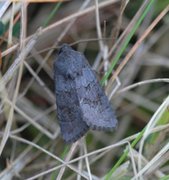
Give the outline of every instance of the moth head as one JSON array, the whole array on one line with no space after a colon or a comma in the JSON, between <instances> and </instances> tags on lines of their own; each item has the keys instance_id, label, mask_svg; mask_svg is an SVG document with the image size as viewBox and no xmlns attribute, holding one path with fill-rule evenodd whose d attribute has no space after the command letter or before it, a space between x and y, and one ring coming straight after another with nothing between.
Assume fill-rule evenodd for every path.
<instances>
[{"instance_id":1,"label":"moth head","mask_svg":"<svg viewBox=\"0 0 169 180\"><path fill-rule=\"evenodd\" d=\"M73 78L82 71L82 68L85 67L86 60L85 59L84 55L81 54L81 53L74 50L69 46L69 45L66 44L62 45L58 53L58 57L56 61L55 62L55 71L56 73L64 76L68 76Z\"/></svg>"},{"instance_id":2,"label":"moth head","mask_svg":"<svg viewBox=\"0 0 169 180\"><path fill-rule=\"evenodd\" d=\"M63 44L60 48L58 54L58 55L64 52L68 51L72 49L68 44Z\"/></svg>"}]
</instances>

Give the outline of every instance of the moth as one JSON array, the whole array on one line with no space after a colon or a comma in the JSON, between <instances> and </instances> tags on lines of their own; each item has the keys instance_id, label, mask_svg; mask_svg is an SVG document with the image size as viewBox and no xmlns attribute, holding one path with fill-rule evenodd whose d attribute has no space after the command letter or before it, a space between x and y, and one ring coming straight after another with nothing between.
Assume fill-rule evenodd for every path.
<instances>
[{"instance_id":1,"label":"moth","mask_svg":"<svg viewBox=\"0 0 169 180\"><path fill-rule=\"evenodd\" d=\"M114 111L112 109L107 97L104 92L97 79L94 72L83 54L79 52L74 50L68 45L64 43L61 47L59 51L58 56L54 63L54 73L55 91L56 97L57 113L62 136L66 143L72 143L76 141L83 136L89 129L96 130L111 130L117 126L117 122Z\"/></svg>"}]
</instances>

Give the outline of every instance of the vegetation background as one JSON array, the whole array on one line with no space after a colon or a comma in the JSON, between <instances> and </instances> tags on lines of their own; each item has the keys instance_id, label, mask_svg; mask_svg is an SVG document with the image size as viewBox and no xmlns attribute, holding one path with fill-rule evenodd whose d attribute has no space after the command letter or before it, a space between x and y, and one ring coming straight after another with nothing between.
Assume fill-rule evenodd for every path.
<instances>
[{"instance_id":1,"label":"vegetation background","mask_svg":"<svg viewBox=\"0 0 169 180\"><path fill-rule=\"evenodd\" d=\"M121 0L75 0L55 3L12 3L8 1L0 2L0 130L0 180L15 179L79 179L112 179L121 180L156 179L165 180L169 179L169 83L169 0L139 0L135 1ZM105 90L116 113L119 123L117 129L112 132L89 131L85 137L73 144L65 144L60 135L56 112L53 73L53 63L57 56L57 50L62 43L67 43L85 55L98 75L101 83Z\"/></svg>"}]
</instances>

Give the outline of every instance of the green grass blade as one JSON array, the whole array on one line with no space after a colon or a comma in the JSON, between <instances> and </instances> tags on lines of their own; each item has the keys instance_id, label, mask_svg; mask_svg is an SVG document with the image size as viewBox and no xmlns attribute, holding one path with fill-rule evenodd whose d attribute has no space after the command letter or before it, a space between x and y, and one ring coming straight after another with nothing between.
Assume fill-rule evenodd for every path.
<instances>
[{"instance_id":1,"label":"green grass blade","mask_svg":"<svg viewBox=\"0 0 169 180\"><path fill-rule=\"evenodd\" d=\"M167 175L161 178L159 179L162 180L168 180L169 179L169 175Z\"/></svg>"},{"instance_id":2,"label":"green grass blade","mask_svg":"<svg viewBox=\"0 0 169 180\"><path fill-rule=\"evenodd\" d=\"M147 14L151 7L154 2L154 0L151 0L147 6L145 10L140 18L135 25L131 31L128 35L123 45L122 46L122 47L113 60L111 65L109 69L104 76L101 81L101 84L104 85L106 81L109 77L112 72L112 71L119 60L121 56L125 50L131 39L142 22Z\"/></svg>"},{"instance_id":3,"label":"green grass blade","mask_svg":"<svg viewBox=\"0 0 169 180\"><path fill-rule=\"evenodd\" d=\"M126 158L129 152L129 151L128 147L124 152L122 156L120 158L116 163L113 168L109 171L105 178L106 180L110 180L112 175L115 171L121 164ZM133 148L139 141L142 137L144 133L146 128L144 128L138 135L135 140L131 143L131 147Z\"/></svg>"},{"instance_id":4,"label":"green grass blade","mask_svg":"<svg viewBox=\"0 0 169 180\"><path fill-rule=\"evenodd\" d=\"M58 2L55 6L51 13L50 13L48 17L45 21L43 25L43 27L46 27L49 23L52 18L53 18L60 6L61 6L62 2Z\"/></svg>"},{"instance_id":5,"label":"green grass blade","mask_svg":"<svg viewBox=\"0 0 169 180\"><path fill-rule=\"evenodd\" d=\"M125 50L129 42L136 31L142 22L149 11L151 7L154 2L154 0L151 0L145 9L143 13L132 30L127 37L122 47L115 57L109 69L101 81L102 86L109 77L113 69L117 63L120 58L122 54ZM126 158L129 152L129 149L126 149L122 156L120 158L113 167L108 173L105 177L106 180L112 179L111 178L112 175L115 171L122 163ZM143 135L145 131L146 128L144 128L139 134L133 142L131 144L132 149L139 141Z\"/></svg>"}]
</instances>

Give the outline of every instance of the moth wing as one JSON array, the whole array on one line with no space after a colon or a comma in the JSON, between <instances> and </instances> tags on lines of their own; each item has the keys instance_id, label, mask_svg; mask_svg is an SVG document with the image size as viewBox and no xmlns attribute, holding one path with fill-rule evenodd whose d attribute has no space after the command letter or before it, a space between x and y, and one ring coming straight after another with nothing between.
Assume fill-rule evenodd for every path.
<instances>
[{"instance_id":1,"label":"moth wing","mask_svg":"<svg viewBox=\"0 0 169 180\"><path fill-rule=\"evenodd\" d=\"M89 129L89 128L85 122L83 121L80 122L79 120L75 120L71 122L69 121L70 122L66 122L60 121L59 124L60 122L61 133L63 138L66 143L72 143L76 141L85 135L85 134Z\"/></svg>"},{"instance_id":2,"label":"moth wing","mask_svg":"<svg viewBox=\"0 0 169 180\"><path fill-rule=\"evenodd\" d=\"M102 88L96 78L94 73L91 69L90 67L86 66L87 67L83 68L81 76L79 76L76 80L76 84L78 96L79 97L80 107L83 115L83 119L86 123L91 129L102 130L109 130L115 128L117 125L117 121L113 110L112 109L107 97L104 92Z\"/></svg>"},{"instance_id":3,"label":"moth wing","mask_svg":"<svg viewBox=\"0 0 169 180\"><path fill-rule=\"evenodd\" d=\"M85 121L82 121L83 115L82 117L81 109L80 109L78 101L75 90L71 90L67 92L63 91L58 91L56 92L57 110L59 122L61 130L61 134L66 143L71 143L76 141L80 138L87 132L89 128Z\"/></svg>"}]
</instances>

